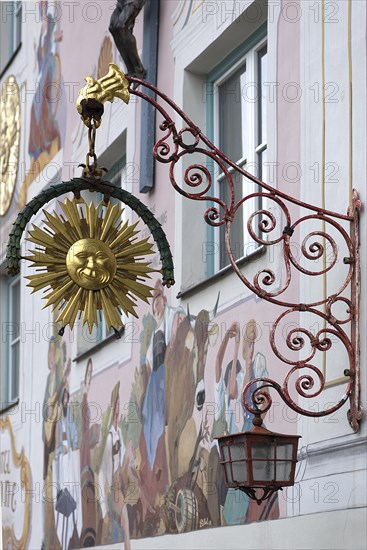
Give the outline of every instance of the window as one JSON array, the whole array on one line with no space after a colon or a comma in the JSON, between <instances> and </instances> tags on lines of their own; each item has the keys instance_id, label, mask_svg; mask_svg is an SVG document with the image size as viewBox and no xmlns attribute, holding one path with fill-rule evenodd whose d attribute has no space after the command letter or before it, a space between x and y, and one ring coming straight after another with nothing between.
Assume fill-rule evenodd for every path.
<instances>
[{"instance_id":1,"label":"window","mask_svg":"<svg viewBox=\"0 0 367 550\"><path fill-rule=\"evenodd\" d=\"M126 157L124 156L116 162L108 171L105 175L103 179L112 183L119 187L123 187L123 182L125 181L126 163Z\"/></svg>"},{"instance_id":2,"label":"window","mask_svg":"<svg viewBox=\"0 0 367 550\"><path fill-rule=\"evenodd\" d=\"M89 351L94 347L104 341L110 335L114 334L113 330L108 331L102 315L102 322L99 322L97 327L93 327L92 333L90 333L87 325L82 326L82 322L80 320L78 324L77 355L79 356ZM104 177L103 179L112 183L119 187L123 186L126 178L126 158L124 156L116 162ZM92 193L91 198L95 204L98 204L103 198L102 194L98 193ZM125 209L122 216L123 222L129 217ZM120 202L115 199L111 198L111 203L118 202L123 206ZM103 156L102 161L99 160L100 165L103 165ZM125 324L126 320L122 317L122 320ZM91 199L88 198L87 202Z\"/></svg>"},{"instance_id":3,"label":"window","mask_svg":"<svg viewBox=\"0 0 367 550\"><path fill-rule=\"evenodd\" d=\"M8 353L9 376L8 383L8 397L10 401L14 400L19 394L19 377L20 355L20 278L17 279L9 284L9 320Z\"/></svg>"},{"instance_id":4,"label":"window","mask_svg":"<svg viewBox=\"0 0 367 550\"><path fill-rule=\"evenodd\" d=\"M21 45L21 16L22 2L18 1L12 2L7 1L3 2L0 2L1 18L0 25L0 74L3 73L10 63Z\"/></svg>"},{"instance_id":5,"label":"window","mask_svg":"<svg viewBox=\"0 0 367 550\"><path fill-rule=\"evenodd\" d=\"M0 376L1 400L1 409L13 401L19 396L20 345L20 278L14 279L3 275L0 280L1 310L0 314L1 324L1 346L0 350L1 368Z\"/></svg>"},{"instance_id":6,"label":"window","mask_svg":"<svg viewBox=\"0 0 367 550\"><path fill-rule=\"evenodd\" d=\"M222 152L241 167L262 180L263 176L263 168L266 161L267 142L266 121L266 100L267 49L265 38L253 45L253 39L239 49L208 76L207 88L211 93L213 99L208 101L209 115L212 119L212 139ZM252 213L262 207L261 197L256 197L245 202L237 212L231 227L231 249L234 259L238 260L251 254L258 246L251 237L247 229L247 220ZM213 255L210 275L229 264L225 248L225 226L218 230L212 231L211 238L216 239L218 254ZM236 172L230 170L234 182L236 202L242 197L258 191L257 186ZM217 187L216 194L229 204L229 187L224 174L213 171Z\"/></svg>"}]
</instances>

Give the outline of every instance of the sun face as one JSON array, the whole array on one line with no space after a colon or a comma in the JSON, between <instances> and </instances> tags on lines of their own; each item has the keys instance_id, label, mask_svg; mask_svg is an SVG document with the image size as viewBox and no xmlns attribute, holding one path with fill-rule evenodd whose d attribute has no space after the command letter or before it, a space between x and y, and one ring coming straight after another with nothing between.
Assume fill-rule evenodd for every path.
<instances>
[{"instance_id":1,"label":"sun face","mask_svg":"<svg viewBox=\"0 0 367 550\"><path fill-rule=\"evenodd\" d=\"M87 238L79 240L72 245L67 253L66 262L67 270L70 276L77 285L88 290L99 290L107 286L115 278L117 267L117 262L115 257L109 246L103 242L96 239L90 239Z\"/></svg>"},{"instance_id":2,"label":"sun face","mask_svg":"<svg viewBox=\"0 0 367 550\"><path fill-rule=\"evenodd\" d=\"M59 204L63 212L63 216L45 211L45 231L34 225L27 240L37 245L28 258L39 273L27 277L30 281L28 285L33 288L33 292L42 289L50 291L45 295L47 301L45 307L50 306L61 309L57 320L64 326L69 325L72 329L77 318L83 318L83 325L87 323L90 333L103 312L108 329L123 326L120 315L124 312L136 316L135 310L137 298L148 301L152 288L143 283L154 270L141 259L154 252L148 239L138 240L136 226L120 221L123 210L119 205L106 204L102 202L97 206L92 203L88 206L83 199L71 199Z\"/></svg>"}]
</instances>

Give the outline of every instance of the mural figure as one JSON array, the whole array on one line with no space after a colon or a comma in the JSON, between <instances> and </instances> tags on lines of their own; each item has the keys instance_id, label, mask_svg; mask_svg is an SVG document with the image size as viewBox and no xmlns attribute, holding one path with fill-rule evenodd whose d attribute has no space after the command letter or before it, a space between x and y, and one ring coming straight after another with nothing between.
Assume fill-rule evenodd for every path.
<instances>
[{"instance_id":1,"label":"mural figure","mask_svg":"<svg viewBox=\"0 0 367 550\"><path fill-rule=\"evenodd\" d=\"M102 543L109 544L124 541L125 550L130 550L130 542L129 521L124 492L128 487L128 480L127 471L129 463L132 458L130 445L127 452L126 452L119 424L120 416L120 382L118 382L113 389L111 396L111 403L110 426L107 437L101 465L99 478L101 493L101 506L103 518L103 522Z\"/></svg>"},{"instance_id":2,"label":"mural figure","mask_svg":"<svg viewBox=\"0 0 367 550\"><path fill-rule=\"evenodd\" d=\"M165 385L169 390L166 397L166 450L169 481L168 502L168 528L182 532L198 528L199 516L210 522L206 500L199 486L196 482L200 470L204 473L202 442L207 440L209 434L205 421L200 427L198 433L193 415L195 410L202 411L205 400L205 388L204 379L208 349L211 335L216 335L218 327L212 322L216 314L219 297L212 311L202 310L195 316L188 312L177 328L175 340L170 342L165 359Z\"/></svg>"},{"instance_id":3,"label":"mural figure","mask_svg":"<svg viewBox=\"0 0 367 550\"><path fill-rule=\"evenodd\" d=\"M43 404L43 416L42 437L44 445L43 475L44 489L44 536L43 547L47 548L52 546L54 539L54 515L53 500L54 496L51 491L53 479L53 465L56 447L56 427L61 415L61 407L60 405L62 392L66 384L70 373L71 363L69 360L66 364L66 346L61 347L57 339L54 336L50 341L48 353L48 363L49 373L47 378Z\"/></svg>"},{"instance_id":4,"label":"mural figure","mask_svg":"<svg viewBox=\"0 0 367 550\"><path fill-rule=\"evenodd\" d=\"M150 503L154 501L162 478L165 483L165 476L161 476L158 481L150 467L142 428L142 409L149 376L144 354L144 362L140 367L135 369L134 380L132 384L127 411L122 426L123 439L134 453L129 465L128 472L129 484L133 489L125 500L128 504L130 535L139 538L143 532L151 534L157 532L154 518L156 511ZM154 330L155 322L153 317L149 314L150 319L148 332L149 336L146 340L146 345ZM158 459L157 463L163 466L162 461ZM146 520L149 512L149 521ZM142 460L142 452L144 457Z\"/></svg>"},{"instance_id":5,"label":"mural figure","mask_svg":"<svg viewBox=\"0 0 367 550\"><path fill-rule=\"evenodd\" d=\"M152 309L156 324L146 355L146 364L150 373L148 382L142 411L143 425L143 429L149 463L152 470L156 457L158 443L164 432L165 420L165 369L164 364L167 346L168 344L172 345L175 337L175 332L180 321L184 315L183 310L171 307L167 305L167 299L164 293L162 284L159 280L155 286L153 293Z\"/></svg>"},{"instance_id":6,"label":"mural figure","mask_svg":"<svg viewBox=\"0 0 367 550\"><path fill-rule=\"evenodd\" d=\"M95 546L96 542L96 500L94 474L91 465L91 450L95 447L99 440L100 434L100 425L96 424L90 425L90 411L88 403L88 394L91 383L93 371L93 366L92 359L88 358L85 374L81 412L81 434L80 457L80 476L82 499L82 508L83 528L81 538L81 546L86 547Z\"/></svg>"},{"instance_id":7,"label":"mural figure","mask_svg":"<svg viewBox=\"0 0 367 550\"><path fill-rule=\"evenodd\" d=\"M239 324L235 322L231 326L225 335L219 349L216 361L215 378L215 401L217 405L215 417L215 422L220 422L221 426L219 428L214 425L213 430L219 429L221 435L238 432L239 430L236 424L236 410L232 408L234 404L235 409L241 402L241 394L244 383L245 373L238 358L239 347L240 343L240 329ZM224 374L222 369L225 352L229 342L233 338L233 358L226 366ZM253 341L250 339L251 345L247 347L251 350L249 360L252 361L253 347ZM246 327L245 331L246 335L249 323ZM253 334L251 331L251 339Z\"/></svg>"},{"instance_id":8,"label":"mural figure","mask_svg":"<svg viewBox=\"0 0 367 550\"><path fill-rule=\"evenodd\" d=\"M253 416L242 406L241 398L243 388L250 381L257 377L268 377L265 355L257 352L254 359L254 347L257 337L257 328L255 320L250 320L246 325L243 335L242 355L245 365L245 370L238 358L240 342L240 328L238 323L234 322L226 333L217 354L215 376L215 400L216 406L212 431L213 438L223 435L251 429ZM209 462L209 468L211 475L210 482L216 483L218 500L211 502L209 506L216 521L230 525L255 521L254 517L250 518L250 499L243 493L234 489L226 489L221 468L220 468L217 444L214 443L210 453ZM279 517L279 512L277 504L273 508L274 500L260 505L255 518L259 520L264 508L268 507L267 515L273 506L272 517ZM223 362L228 343L233 340L233 357L223 371Z\"/></svg>"},{"instance_id":9,"label":"mural figure","mask_svg":"<svg viewBox=\"0 0 367 550\"><path fill-rule=\"evenodd\" d=\"M145 353L140 357L144 363L139 370L139 379L146 384L141 410L141 421L142 427L139 445L141 485L141 515L144 523L143 527L145 536L154 535L161 520L159 519L160 495L164 494L168 482L167 475L165 440L165 407L166 401L165 378L165 359L167 347L174 341L178 326L184 317L184 309L167 306L167 301L161 281L156 281L153 293L151 323L145 318L145 332L143 338Z\"/></svg>"},{"instance_id":10,"label":"mural figure","mask_svg":"<svg viewBox=\"0 0 367 550\"><path fill-rule=\"evenodd\" d=\"M166 410L167 458L171 482L179 476L179 471L185 471L191 458L196 442L196 437L191 449L188 453L184 430L189 430L188 421L192 425L192 415L195 408L201 412L205 401L205 392L204 377L210 334L215 326L212 322L216 314L219 298L219 294L217 301L212 311L202 310L197 315L187 314L182 322L178 327L175 341L170 343L169 350L166 360L166 387L171 388L167 397ZM180 440L182 436L181 446L187 450L180 449ZM186 454L186 464L183 458Z\"/></svg>"},{"instance_id":11,"label":"mural figure","mask_svg":"<svg viewBox=\"0 0 367 550\"><path fill-rule=\"evenodd\" d=\"M61 402L61 413L57 423L56 434L56 440L55 463L53 471L54 477L54 485L58 487L57 492L55 509L56 515L56 532L61 543L62 549L73 548L79 547L80 515L79 511L81 500L79 477L79 452L74 452L78 447L78 438L77 429L74 420L73 409L70 403L70 396L67 383L63 388ZM71 370L69 364L67 369ZM71 361L69 358L69 363L71 366Z\"/></svg>"},{"instance_id":12,"label":"mural figure","mask_svg":"<svg viewBox=\"0 0 367 550\"><path fill-rule=\"evenodd\" d=\"M61 67L57 44L62 40L62 31L57 30L57 16L53 14L53 9L59 11L59 5L42 0L38 5L42 22L41 30L36 52L38 72L35 95L32 104L28 151L31 158L31 164L20 191L19 206L23 207L26 203L28 186L60 149L64 140L65 132L65 95L62 85Z\"/></svg>"},{"instance_id":13,"label":"mural figure","mask_svg":"<svg viewBox=\"0 0 367 550\"><path fill-rule=\"evenodd\" d=\"M136 40L133 32L135 21L138 15L146 2L146 0L118 0L111 17L109 29L112 35L117 48L126 66L127 74L145 79L146 73L139 56L137 49Z\"/></svg>"}]
</instances>

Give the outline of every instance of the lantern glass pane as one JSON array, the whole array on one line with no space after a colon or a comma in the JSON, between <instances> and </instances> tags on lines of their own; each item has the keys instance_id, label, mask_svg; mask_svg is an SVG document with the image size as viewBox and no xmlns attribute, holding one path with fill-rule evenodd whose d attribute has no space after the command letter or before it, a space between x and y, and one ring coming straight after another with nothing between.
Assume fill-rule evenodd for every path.
<instances>
[{"instance_id":1,"label":"lantern glass pane","mask_svg":"<svg viewBox=\"0 0 367 550\"><path fill-rule=\"evenodd\" d=\"M274 478L274 462L265 460L260 461L252 461L253 475L253 480L258 482L261 481L272 481Z\"/></svg>"},{"instance_id":2,"label":"lantern glass pane","mask_svg":"<svg viewBox=\"0 0 367 550\"><path fill-rule=\"evenodd\" d=\"M264 441L258 442L252 442L251 452L252 454L252 459L253 481L272 481L274 478L274 454L275 444L273 440L268 441Z\"/></svg>"},{"instance_id":3,"label":"lantern glass pane","mask_svg":"<svg viewBox=\"0 0 367 550\"><path fill-rule=\"evenodd\" d=\"M226 462L227 461L229 460L229 452L228 447L227 445L223 445L222 448L223 458Z\"/></svg>"},{"instance_id":4,"label":"lantern glass pane","mask_svg":"<svg viewBox=\"0 0 367 550\"><path fill-rule=\"evenodd\" d=\"M231 448L231 453L232 465L233 477L234 481L239 482L246 482L248 478L247 471L246 453L245 448L243 444L236 445L232 443ZM234 462L238 460L240 462Z\"/></svg>"},{"instance_id":5,"label":"lantern glass pane","mask_svg":"<svg viewBox=\"0 0 367 550\"><path fill-rule=\"evenodd\" d=\"M231 483L233 482L232 474L230 465L229 463L225 463L224 465L226 477L226 480Z\"/></svg>"},{"instance_id":6,"label":"lantern glass pane","mask_svg":"<svg viewBox=\"0 0 367 550\"><path fill-rule=\"evenodd\" d=\"M258 442L251 442L251 452L253 460L260 459L274 459L274 454L275 444L274 440L266 441L263 440Z\"/></svg>"},{"instance_id":7,"label":"lantern glass pane","mask_svg":"<svg viewBox=\"0 0 367 550\"><path fill-rule=\"evenodd\" d=\"M282 460L292 460L293 452L293 444L291 443L282 443L277 445L277 459Z\"/></svg>"},{"instance_id":8,"label":"lantern glass pane","mask_svg":"<svg viewBox=\"0 0 367 550\"><path fill-rule=\"evenodd\" d=\"M243 461L246 460L246 452L245 447L243 443L240 444L236 444L232 443L230 449L231 456L231 460L239 460Z\"/></svg>"},{"instance_id":9,"label":"lantern glass pane","mask_svg":"<svg viewBox=\"0 0 367 550\"><path fill-rule=\"evenodd\" d=\"M290 461L277 461L276 464L276 480L279 481L290 481L291 472L292 468L292 462Z\"/></svg>"},{"instance_id":10,"label":"lantern glass pane","mask_svg":"<svg viewBox=\"0 0 367 550\"><path fill-rule=\"evenodd\" d=\"M223 466L225 466L226 477L228 482L232 482L241 483L247 482L248 478L247 471L247 465L246 461L237 462L227 463ZM231 469L231 463L232 465L232 472ZM233 471L233 477L231 476Z\"/></svg>"}]
</instances>

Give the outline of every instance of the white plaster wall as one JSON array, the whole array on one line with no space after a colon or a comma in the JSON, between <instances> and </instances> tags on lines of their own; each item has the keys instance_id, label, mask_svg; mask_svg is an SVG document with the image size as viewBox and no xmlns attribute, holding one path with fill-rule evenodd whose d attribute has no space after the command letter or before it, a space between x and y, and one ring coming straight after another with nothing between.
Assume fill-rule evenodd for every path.
<instances>
[{"instance_id":1,"label":"white plaster wall","mask_svg":"<svg viewBox=\"0 0 367 550\"><path fill-rule=\"evenodd\" d=\"M366 508L354 508L344 511L306 515L299 518L289 518L242 526L225 527L218 529L210 529L179 535L169 535L148 539L132 540L131 544L132 550L170 550L174 548L178 550L210 549L215 550L329 550L364 550L366 546ZM117 545L108 546L111 550L120 547ZM95 547L99 550L108 547Z\"/></svg>"}]
</instances>

